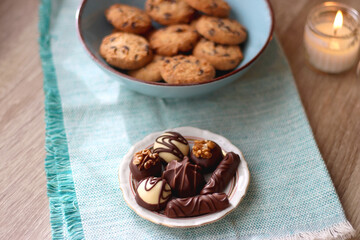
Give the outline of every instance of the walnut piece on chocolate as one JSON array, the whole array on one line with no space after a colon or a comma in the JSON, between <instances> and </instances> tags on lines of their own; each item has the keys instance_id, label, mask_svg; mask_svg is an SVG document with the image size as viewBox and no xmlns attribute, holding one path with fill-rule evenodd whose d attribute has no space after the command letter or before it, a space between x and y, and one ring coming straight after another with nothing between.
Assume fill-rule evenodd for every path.
<instances>
[{"instance_id":1,"label":"walnut piece on chocolate","mask_svg":"<svg viewBox=\"0 0 360 240\"><path fill-rule=\"evenodd\" d=\"M194 143L194 145L192 149L192 153L197 157L208 159L212 157L212 155L211 150L215 148L215 143L209 140L195 140Z\"/></svg>"},{"instance_id":2,"label":"walnut piece on chocolate","mask_svg":"<svg viewBox=\"0 0 360 240\"><path fill-rule=\"evenodd\" d=\"M145 149L139 151L135 153L132 159L129 164L130 170L134 179L138 181L150 176L154 177L160 177L162 172L162 165L160 161L159 155L157 153L153 153L150 149Z\"/></svg>"},{"instance_id":3,"label":"walnut piece on chocolate","mask_svg":"<svg viewBox=\"0 0 360 240\"><path fill-rule=\"evenodd\" d=\"M151 150L147 149L146 149L136 152L133 158L133 164L137 166L139 170L145 169L149 169L152 165L156 165L160 160L159 159L159 155L156 153L152 153Z\"/></svg>"},{"instance_id":4,"label":"walnut piece on chocolate","mask_svg":"<svg viewBox=\"0 0 360 240\"><path fill-rule=\"evenodd\" d=\"M219 145L215 142L210 140L196 140L198 141L194 141L194 145L190 154L190 158L193 163L198 165L202 168L202 172L205 173L209 173L213 171L217 166L223 158L222 150Z\"/></svg>"}]
</instances>

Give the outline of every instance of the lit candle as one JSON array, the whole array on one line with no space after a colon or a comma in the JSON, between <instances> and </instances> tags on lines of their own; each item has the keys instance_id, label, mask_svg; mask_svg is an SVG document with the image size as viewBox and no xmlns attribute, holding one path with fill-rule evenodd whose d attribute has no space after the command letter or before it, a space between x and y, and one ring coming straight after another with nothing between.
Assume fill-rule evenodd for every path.
<instances>
[{"instance_id":1,"label":"lit candle","mask_svg":"<svg viewBox=\"0 0 360 240\"><path fill-rule=\"evenodd\" d=\"M357 11L343 4L331 2L326 2L313 9L309 14L304 34L304 44L309 62L316 68L324 72L331 73L339 73L350 69L354 64L358 58L360 42L359 39L359 33L360 17Z\"/></svg>"}]
</instances>

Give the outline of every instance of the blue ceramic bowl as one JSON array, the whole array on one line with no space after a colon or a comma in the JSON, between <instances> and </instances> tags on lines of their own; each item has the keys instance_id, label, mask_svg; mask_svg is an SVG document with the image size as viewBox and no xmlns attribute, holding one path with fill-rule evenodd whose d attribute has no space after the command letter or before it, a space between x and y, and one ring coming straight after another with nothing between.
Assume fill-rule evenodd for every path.
<instances>
[{"instance_id":1,"label":"blue ceramic bowl","mask_svg":"<svg viewBox=\"0 0 360 240\"><path fill-rule=\"evenodd\" d=\"M78 34L83 45L92 58L98 65L102 69L113 78L119 81L128 88L143 94L164 98L184 98L198 96L218 89L240 78L250 67L253 63L261 54L267 46L272 37L274 22L272 9L268 0L226 0L232 8L230 18L235 19L247 28L248 32L248 39L241 47L243 51L244 58L238 67L232 71L223 73L210 81L194 84L187 84L177 85L165 83L153 82L146 82L127 75L108 65L99 53L99 47L103 37L111 33L113 28L105 19L104 12L109 6L115 3L122 3L138 7L144 9L145 0L83 0L77 12L76 20L77 24Z\"/></svg>"}]
</instances>

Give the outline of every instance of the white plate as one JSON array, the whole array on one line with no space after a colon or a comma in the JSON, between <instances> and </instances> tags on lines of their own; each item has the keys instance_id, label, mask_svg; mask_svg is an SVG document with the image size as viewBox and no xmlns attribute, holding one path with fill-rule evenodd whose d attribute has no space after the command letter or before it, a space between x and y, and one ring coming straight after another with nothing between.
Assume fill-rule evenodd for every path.
<instances>
[{"instance_id":1,"label":"white plate","mask_svg":"<svg viewBox=\"0 0 360 240\"><path fill-rule=\"evenodd\" d=\"M155 223L170 227L179 228L197 227L217 221L229 213L236 208L244 197L250 180L250 175L247 164L241 151L230 142L230 141L223 137L205 130L191 127L178 127L180 128L169 129L162 132L156 132L147 136L142 140L133 145L121 161L119 169L119 177L120 187L123 193L123 197L130 208L143 218ZM228 185L224 192L228 195L230 206L224 210L214 213L195 217L181 218L167 218L164 214L148 210L138 205L135 199L135 180L133 180L130 170L129 165L133 155L138 151L147 148L151 148L157 137L166 131L173 131L178 132L184 136L188 140L190 145L192 145L194 140L203 139L211 140L215 142L226 152L236 152L240 157L241 161L235 175ZM211 174L210 174L204 176L207 181Z\"/></svg>"}]
</instances>

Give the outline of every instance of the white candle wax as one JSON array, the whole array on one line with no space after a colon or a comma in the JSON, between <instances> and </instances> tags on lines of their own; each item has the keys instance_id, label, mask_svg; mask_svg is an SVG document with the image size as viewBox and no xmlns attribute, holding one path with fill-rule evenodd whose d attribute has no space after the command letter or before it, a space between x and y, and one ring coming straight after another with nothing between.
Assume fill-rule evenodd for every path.
<instances>
[{"instance_id":1,"label":"white candle wax","mask_svg":"<svg viewBox=\"0 0 360 240\"><path fill-rule=\"evenodd\" d=\"M339 73L349 69L353 66L358 57L360 42L355 37L343 38L327 37L318 35L307 26L306 25L304 36L304 44L307 51L309 61L311 62L313 66L322 71L330 73ZM315 28L320 32L331 36L335 36L335 34L332 21L316 24ZM351 34L351 30L347 26L343 26L336 30L336 36L348 36Z\"/></svg>"}]
</instances>

